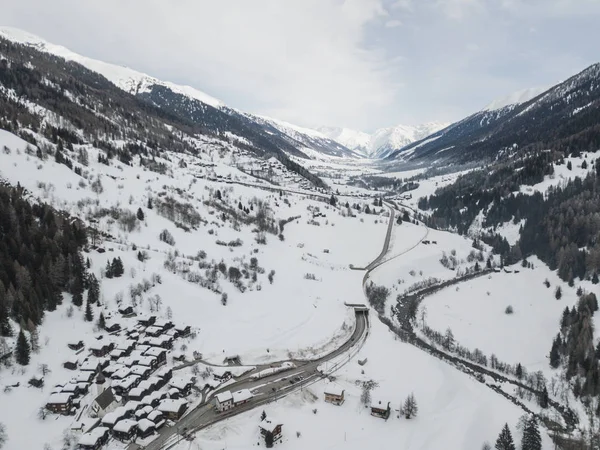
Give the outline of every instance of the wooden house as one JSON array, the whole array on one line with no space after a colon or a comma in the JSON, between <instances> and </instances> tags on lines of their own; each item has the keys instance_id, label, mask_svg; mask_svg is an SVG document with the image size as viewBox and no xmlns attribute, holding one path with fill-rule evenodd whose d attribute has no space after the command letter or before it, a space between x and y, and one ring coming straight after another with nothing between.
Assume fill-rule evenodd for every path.
<instances>
[{"instance_id":1,"label":"wooden house","mask_svg":"<svg viewBox=\"0 0 600 450\"><path fill-rule=\"evenodd\" d=\"M42 388L44 385L44 378L42 375L38 375L36 374L31 377L28 382L29 386L31 386L37 388Z\"/></svg>"},{"instance_id":2,"label":"wooden house","mask_svg":"<svg viewBox=\"0 0 600 450\"><path fill-rule=\"evenodd\" d=\"M149 376L152 371L153 370L149 367L140 365L135 365L130 368L131 374L140 376L142 380L146 380Z\"/></svg>"},{"instance_id":3,"label":"wooden house","mask_svg":"<svg viewBox=\"0 0 600 450\"><path fill-rule=\"evenodd\" d=\"M93 372L93 374L99 373L101 369L101 364L99 360L97 359L87 359L81 363L80 367L80 371Z\"/></svg>"},{"instance_id":4,"label":"wooden house","mask_svg":"<svg viewBox=\"0 0 600 450\"><path fill-rule=\"evenodd\" d=\"M282 428L283 424L278 420L268 416L261 421L259 425L259 429L262 436L265 436L268 432L272 433L273 441L281 439L282 435Z\"/></svg>"},{"instance_id":5,"label":"wooden house","mask_svg":"<svg viewBox=\"0 0 600 450\"><path fill-rule=\"evenodd\" d=\"M114 343L98 341L89 346L89 349L92 355L96 357L103 357L107 355L112 351L114 347Z\"/></svg>"},{"instance_id":6,"label":"wooden house","mask_svg":"<svg viewBox=\"0 0 600 450\"><path fill-rule=\"evenodd\" d=\"M129 306L122 307L118 309L118 311L122 316L126 317L130 317L136 314L134 312L133 306L129 305Z\"/></svg>"},{"instance_id":7,"label":"wooden house","mask_svg":"<svg viewBox=\"0 0 600 450\"><path fill-rule=\"evenodd\" d=\"M160 403L157 409L159 411L167 418L171 420L179 420L188 408L188 402L182 399L163 399Z\"/></svg>"},{"instance_id":8,"label":"wooden house","mask_svg":"<svg viewBox=\"0 0 600 450\"><path fill-rule=\"evenodd\" d=\"M157 358L156 367L159 367L167 363L167 350L163 348L153 347L152 347L143 352L144 356L149 356Z\"/></svg>"},{"instance_id":9,"label":"wooden house","mask_svg":"<svg viewBox=\"0 0 600 450\"><path fill-rule=\"evenodd\" d=\"M129 393L129 391L137 386L141 380L139 376L135 375L130 375L120 380L113 380L112 385L113 388L118 395L125 396Z\"/></svg>"},{"instance_id":10,"label":"wooden house","mask_svg":"<svg viewBox=\"0 0 600 450\"><path fill-rule=\"evenodd\" d=\"M154 410L148 414L147 419L152 421L155 425L157 429L161 428L166 422L166 420L164 416L161 412L157 410Z\"/></svg>"},{"instance_id":11,"label":"wooden house","mask_svg":"<svg viewBox=\"0 0 600 450\"><path fill-rule=\"evenodd\" d=\"M233 397L230 391L225 391L220 393L215 396L215 407L218 412L223 412L233 408Z\"/></svg>"},{"instance_id":12,"label":"wooden house","mask_svg":"<svg viewBox=\"0 0 600 450\"><path fill-rule=\"evenodd\" d=\"M76 356L72 356L66 360L63 364L63 367L70 370L76 370L79 364L79 360Z\"/></svg>"},{"instance_id":13,"label":"wooden house","mask_svg":"<svg viewBox=\"0 0 600 450\"><path fill-rule=\"evenodd\" d=\"M128 442L132 440L136 436L137 430L137 421L130 419L125 419L119 421L113 426L112 433L115 438L123 442Z\"/></svg>"},{"instance_id":14,"label":"wooden house","mask_svg":"<svg viewBox=\"0 0 600 450\"><path fill-rule=\"evenodd\" d=\"M163 385L169 382L172 378L172 369L167 367L162 367L155 372L155 376L159 377L163 382Z\"/></svg>"},{"instance_id":15,"label":"wooden house","mask_svg":"<svg viewBox=\"0 0 600 450\"><path fill-rule=\"evenodd\" d=\"M80 395L81 391L81 389L78 383L70 381L70 382L65 384L61 389L61 393L71 394L74 398Z\"/></svg>"},{"instance_id":16,"label":"wooden house","mask_svg":"<svg viewBox=\"0 0 600 450\"><path fill-rule=\"evenodd\" d=\"M153 337L157 337L163 334L163 328L152 325L146 328L145 331L146 336Z\"/></svg>"},{"instance_id":17,"label":"wooden house","mask_svg":"<svg viewBox=\"0 0 600 450\"><path fill-rule=\"evenodd\" d=\"M72 406L73 394L67 393L53 393L49 398L46 404L46 409L54 413L65 415L68 415L72 413Z\"/></svg>"},{"instance_id":18,"label":"wooden house","mask_svg":"<svg viewBox=\"0 0 600 450\"><path fill-rule=\"evenodd\" d=\"M82 435L78 443L78 448L82 450L98 450L109 440L110 430L106 427L99 426Z\"/></svg>"},{"instance_id":19,"label":"wooden house","mask_svg":"<svg viewBox=\"0 0 600 450\"><path fill-rule=\"evenodd\" d=\"M344 395L345 390L335 386L331 386L326 389L324 393L325 397L325 402L327 402L338 406L344 403L345 400Z\"/></svg>"},{"instance_id":20,"label":"wooden house","mask_svg":"<svg viewBox=\"0 0 600 450\"><path fill-rule=\"evenodd\" d=\"M174 328L176 332L176 337L186 337L191 334L191 328L188 324L187 326L183 325L179 325L174 327Z\"/></svg>"},{"instance_id":21,"label":"wooden house","mask_svg":"<svg viewBox=\"0 0 600 450\"><path fill-rule=\"evenodd\" d=\"M146 327L150 326L154 324L156 320L156 316L152 315L151 316L143 317L137 319L138 323L139 324L145 327Z\"/></svg>"},{"instance_id":22,"label":"wooden house","mask_svg":"<svg viewBox=\"0 0 600 450\"><path fill-rule=\"evenodd\" d=\"M140 421L139 420L147 418L150 413L155 410L150 405L146 405L137 410L134 415L136 420Z\"/></svg>"},{"instance_id":23,"label":"wooden house","mask_svg":"<svg viewBox=\"0 0 600 450\"><path fill-rule=\"evenodd\" d=\"M148 437L153 434L156 430L155 423L145 418L143 418L137 422L137 435L143 439Z\"/></svg>"},{"instance_id":24,"label":"wooden house","mask_svg":"<svg viewBox=\"0 0 600 450\"><path fill-rule=\"evenodd\" d=\"M191 392L192 387L194 384L192 378L188 377L178 377L171 379L168 383L170 387L178 389L183 396L188 396Z\"/></svg>"},{"instance_id":25,"label":"wooden house","mask_svg":"<svg viewBox=\"0 0 600 450\"><path fill-rule=\"evenodd\" d=\"M104 328L106 332L111 333L115 333L121 330L121 326L118 322L114 321L107 321Z\"/></svg>"},{"instance_id":26,"label":"wooden house","mask_svg":"<svg viewBox=\"0 0 600 450\"><path fill-rule=\"evenodd\" d=\"M371 415L377 417L382 418L388 420L391 410L390 406L390 402L386 402L381 400L376 400L371 403Z\"/></svg>"},{"instance_id":27,"label":"wooden house","mask_svg":"<svg viewBox=\"0 0 600 450\"><path fill-rule=\"evenodd\" d=\"M127 394L127 398L130 400L141 401L149 392L145 389L138 386L139 387L132 388Z\"/></svg>"},{"instance_id":28,"label":"wooden house","mask_svg":"<svg viewBox=\"0 0 600 450\"><path fill-rule=\"evenodd\" d=\"M84 348L84 344L82 340L77 341L69 342L67 345L69 349L76 351L80 350Z\"/></svg>"},{"instance_id":29,"label":"wooden house","mask_svg":"<svg viewBox=\"0 0 600 450\"><path fill-rule=\"evenodd\" d=\"M233 376L232 372L228 370L226 370L222 368L215 368L213 372L213 378L217 381L221 382L225 382L231 379Z\"/></svg>"},{"instance_id":30,"label":"wooden house","mask_svg":"<svg viewBox=\"0 0 600 450\"><path fill-rule=\"evenodd\" d=\"M115 410L111 412L106 414L101 420L102 426L108 427L108 428L112 429L117 422L127 419L131 417L131 413L127 410L121 406L118 406Z\"/></svg>"}]
</instances>

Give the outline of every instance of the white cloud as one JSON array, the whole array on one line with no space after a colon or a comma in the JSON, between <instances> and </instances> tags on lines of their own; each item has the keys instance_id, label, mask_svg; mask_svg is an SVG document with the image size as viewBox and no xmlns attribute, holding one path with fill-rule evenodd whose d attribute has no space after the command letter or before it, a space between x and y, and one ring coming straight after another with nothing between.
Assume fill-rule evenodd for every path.
<instances>
[{"instance_id":1,"label":"white cloud","mask_svg":"<svg viewBox=\"0 0 600 450\"><path fill-rule=\"evenodd\" d=\"M385 27L388 28L394 28L398 27L402 25L402 23L401 21L396 19L393 19L386 22L385 23Z\"/></svg>"}]
</instances>

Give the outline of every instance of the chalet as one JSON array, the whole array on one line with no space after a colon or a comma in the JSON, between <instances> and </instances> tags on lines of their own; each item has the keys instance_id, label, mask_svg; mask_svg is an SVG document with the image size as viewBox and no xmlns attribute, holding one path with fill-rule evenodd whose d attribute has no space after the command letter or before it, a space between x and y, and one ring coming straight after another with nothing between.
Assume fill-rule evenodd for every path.
<instances>
[{"instance_id":1,"label":"chalet","mask_svg":"<svg viewBox=\"0 0 600 450\"><path fill-rule=\"evenodd\" d=\"M132 374L131 368L129 367L122 367L113 373L111 377L114 380L121 380Z\"/></svg>"},{"instance_id":2,"label":"chalet","mask_svg":"<svg viewBox=\"0 0 600 450\"><path fill-rule=\"evenodd\" d=\"M67 415L71 414L72 410L72 401L74 396L69 393L53 393L49 398L46 404L46 409L54 413L60 414Z\"/></svg>"},{"instance_id":3,"label":"chalet","mask_svg":"<svg viewBox=\"0 0 600 450\"><path fill-rule=\"evenodd\" d=\"M152 371L152 369L151 368L146 366L137 365L130 368L131 374L140 376L142 380L143 380L147 379Z\"/></svg>"},{"instance_id":4,"label":"chalet","mask_svg":"<svg viewBox=\"0 0 600 450\"><path fill-rule=\"evenodd\" d=\"M142 317L137 319L138 323L139 324L145 327L146 327L150 326L154 324L156 320L156 316L152 315L153 316Z\"/></svg>"},{"instance_id":5,"label":"chalet","mask_svg":"<svg viewBox=\"0 0 600 450\"><path fill-rule=\"evenodd\" d=\"M148 414L147 419L152 421L155 425L157 430L158 429L164 425L166 421L163 414L160 411L154 410Z\"/></svg>"},{"instance_id":6,"label":"chalet","mask_svg":"<svg viewBox=\"0 0 600 450\"><path fill-rule=\"evenodd\" d=\"M28 383L30 386L38 388L42 388L44 385L44 377L41 375L34 375L29 379Z\"/></svg>"},{"instance_id":7,"label":"chalet","mask_svg":"<svg viewBox=\"0 0 600 450\"><path fill-rule=\"evenodd\" d=\"M227 356L224 360L224 364L231 365L229 366L241 365L241 359L239 355L230 355L232 356Z\"/></svg>"},{"instance_id":8,"label":"chalet","mask_svg":"<svg viewBox=\"0 0 600 450\"><path fill-rule=\"evenodd\" d=\"M139 420L147 418L148 415L154 410L150 405L146 405L139 409L135 412L135 419L139 421Z\"/></svg>"},{"instance_id":9,"label":"chalet","mask_svg":"<svg viewBox=\"0 0 600 450\"><path fill-rule=\"evenodd\" d=\"M148 345L152 347L160 347L166 349L172 349L174 340L172 336L164 335L156 337L147 337L142 340L142 344Z\"/></svg>"},{"instance_id":10,"label":"chalet","mask_svg":"<svg viewBox=\"0 0 600 450\"><path fill-rule=\"evenodd\" d=\"M325 402L327 402L338 406L344 403L345 400L344 395L344 390L338 387L332 386L326 389L324 393L325 395Z\"/></svg>"},{"instance_id":11,"label":"chalet","mask_svg":"<svg viewBox=\"0 0 600 450\"><path fill-rule=\"evenodd\" d=\"M129 418L130 417L134 417L136 411L144 406L140 401L129 400L123 405L123 409L127 412Z\"/></svg>"},{"instance_id":12,"label":"chalet","mask_svg":"<svg viewBox=\"0 0 600 450\"><path fill-rule=\"evenodd\" d=\"M137 430L137 421L129 419L125 419L119 421L113 426L112 433L115 438L123 442L131 441L135 437Z\"/></svg>"},{"instance_id":13,"label":"chalet","mask_svg":"<svg viewBox=\"0 0 600 450\"><path fill-rule=\"evenodd\" d=\"M114 348L114 344L107 342L95 342L88 347L92 355L98 357L103 357L109 354Z\"/></svg>"},{"instance_id":14,"label":"chalet","mask_svg":"<svg viewBox=\"0 0 600 450\"><path fill-rule=\"evenodd\" d=\"M232 372L224 369L222 368L215 368L213 372L213 376L216 381L225 382L231 379L233 376Z\"/></svg>"},{"instance_id":15,"label":"chalet","mask_svg":"<svg viewBox=\"0 0 600 450\"><path fill-rule=\"evenodd\" d=\"M113 388L117 394L122 396L127 395L130 390L134 388L138 385L140 381L140 377L135 375L130 375L125 378L121 380L113 380L112 385Z\"/></svg>"},{"instance_id":16,"label":"chalet","mask_svg":"<svg viewBox=\"0 0 600 450\"><path fill-rule=\"evenodd\" d=\"M100 372L101 368L101 363L96 359L88 359L84 361L83 361L81 365L80 366L80 370L83 371L89 372L93 372L93 375Z\"/></svg>"},{"instance_id":17,"label":"chalet","mask_svg":"<svg viewBox=\"0 0 600 450\"><path fill-rule=\"evenodd\" d=\"M129 306L123 307L118 309L118 311L122 316L126 317L130 317L134 315L135 314L134 311L133 307L130 305Z\"/></svg>"},{"instance_id":18,"label":"chalet","mask_svg":"<svg viewBox=\"0 0 600 450\"><path fill-rule=\"evenodd\" d=\"M143 355L139 355L137 351L136 352L132 352L129 356L122 357L117 360L117 363L124 365L122 366L131 367L139 364L140 359Z\"/></svg>"},{"instance_id":19,"label":"chalet","mask_svg":"<svg viewBox=\"0 0 600 450\"><path fill-rule=\"evenodd\" d=\"M282 435L282 428L283 424L279 421L271 417L266 417L259 423L259 429L262 436L265 436L268 432L272 433L273 441L281 439Z\"/></svg>"},{"instance_id":20,"label":"chalet","mask_svg":"<svg viewBox=\"0 0 600 450\"><path fill-rule=\"evenodd\" d=\"M172 328L173 329L166 330L164 334L164 335L169 337L173 339L174 340L181 336L180 335L177 331L176 329Z\"/></svg>"},{"instance_id":21,"label":"chalet","mask_svg":"<svg viewBox=\"0 0 600 450\"><path fill-rule=\"evenodd\" d=\"M167 358L167 351L163 348L153 347L148 349L144 352L144 356L148 356L155 357L157 360L157 367L159 367L165 364L166 364Z\"/></svg>"},{"instance_id":22,"label":"chalet","mask_svg":"<svg viewBox=\"0 0 600 450\"><path fill-rule=\"evenodd\" d=\"M101 422L103 427L104 426L112 429L116 423L120 421L131 417L130 412L121 406L113 411L107 414L103 417Z\"/></svg>"},{"instance_id":23,"label":"chalet","mask_svg":"<svg viewBox=\"0 0 600 450\"><path fill-rule=\"evenodd\" d=\"M116 372L122 368L127 367L123 364L118 362L111 362L107 367L103 369L101 373L105 376L110 377Z\"/></svg>"},{"instance_id":24,"label":"chalet","mask_svg":"<svg viewBox=\"0 0 600 450\"><path fill-rule=\"evenodd\" d=\"M159 377L163 382L163 385L170 381L172 378L172 369L165 367L161 367L156 373L155 371L155 376Z\"/></svg>"},{"instance_id":25,"label":"chalet","mask_svg":"<svg viewBox=\"0 0 600 450\"><path fill-rule=\"evenodd\" d=\"M233 398L233 403L236 407L243 404L247 403L252 399L253 395L250 391L249 389L244 389L237 391L232 394Z\"/></svg>"},{"instance_id":26,"label":"chalet","mask_svg":"<svg viewBox=\"0 0 600 450\"><path fill-rule=\"evenodd\" d=\"M144 418L137 422L137 435L142 439L147 437L151 435L156 431L156 427L154 423L154 422Z\"/></svg>"},{"instance_id":27,"label":"chalet","mask_svg":"<svg viewBox=\"0 0 600 450\"><path fill-rule=\"evenodd\" d=\"M63 363L63 367L70 370L75 370L77 369L79 364L79 360L76 356L72 356Z\"/></svg>"},{"instance_id":28,"label":"chalet","mask_svg":"<svg viewBox=\"0 0 600 450\"><path fill-rule=\"evenodd\" d=\"M146 336L155 337L157 337L163 334L163 328L161 327L154 326L150 326L145 329L145 332Z\"/></svg>"},{"instance_id":29,"label":"chalet","mask_svg":"<svg viewBox=\"0 0 600 450\"><path fill-rule=\"evenodd\" d=\"M138 365L149 367L154 371L157 367L157 358L152 356L144 356L140 358L139 357Z\"/></svg>"},{"instance_id":30,"label":"chalet","mask_svg":"<svg viewBox=\"0 0 600 450\"><path fill-rule=\"evenodd\" d=\"M230 391L225 391L220 393L215 396L215 406L217 411L221 412L226 411L233 408L233 397Z\"/></svg>"},{"instance_id":31,"label":"chalet","mask_svg":"<svg viewBox=\"0 0 600 450\"><path fill-rule=\"evenodd\" d=\"M107 414L113 411L117 408L118 404L113 391L110 387L101 391L94 400L91 405L91 410L93 414L97 417L102 418Z\"/></svg>"},{"instance_id":32,"label":"chalet","mask_svg":"<svg viewBox=\"0 0 600 450\"><path fill-rule=\"evenodd\" d=\"M154 326L159 327L166 331L167 330L173 328L174 328L174 324L171 321L162 319L157 319L154 324Z\"/></svg>"},{"instance_id":33,"label":"chalet","mask_svg":"<svg viewBox=\"0 0 600 450\"><path fill-rule=\"evenodd\" d=\"M127 355L123 354L126 353L122 350L116 349L113 349L109 354L110 359L113 361L119 360L122 357Z\"/></svg>"},{"instance_id":34,"label":"chalet","mask_svg":"<svg viewBox=\"0 0 600 450\"><path fill-rule=\"evenodd\" d=\"M106 332L111 333L115 333L121 330L121 326L118 322L110 321L106 322L106 323L104 328Z\"/></svg>"},{"instance_id":35,"label":"chalet","mask_svg":"<svg viewBox=\"0 0 600 450\"><path fill-rule=\"evenodd\" d=\"M176 362L186 362L186 354L183 352L173 352L172 355L173 361Z\"/></svg>"},{"instance_id":36,"label":"chalet","mask_svg":"<svg viewBox=\"0 0 600 450\"><path fill-rule=\"evenodd\" d=\"M183 396L188 396L191 392L192 386L194 385L193 378L189 377L178 377L170 380L169 385L170 387L178 389Z\"/></svg>"},{"instance_id":37,"label":"chalet","mask_svg":"<svg viewBox=\"0 0 600 450\"><path fill-rule=\"evenodd\" d=\"M142 388L138 386L139 387L132 388L127 394L127 398L130 400L140 401L149 393L147 389Z\"/></svg>"},{"instance_id":38,"label":"chalet","mask_svg":"<svg viewBox=\"0 0 600 450\"><path fill-rule=\"evenodd\" d=\"M82 450L98 450L108 441L110 432L108 428L100 426L82 435L78 443L78 448Z\"/></svg>"},{"instance_id":39,"label":"chalet","mask_svg":"<svg viewBox=\"0 0 600 450\"><path fill-rule=\"evenodd\" d=\"M148 390L150 392L154 391L162 387L161 383L161 379L155 376L152 376L145 380L141 381L138 387L144 389Z\"/></svg>"},{"instance_id":40,"label":"chalet","mask_svg":"<svg viewBox=\"0 0 600 450\"><path fill-rule=\"evenodd\" d=\"M84 348L84 344L83 341L79 340L80 341L69 342L67 345L69 349L76 351L80 350Z\"/></svg>"},{"instance_id":41,"label":"chalet","mask_svg":"<svg viewBox=\"0 0 600 450\"><path fill-rule=\"evenodd\" d=\"M371 415L377 417L382 418L387 420L389 417L391 411L390 406L390 402L380 401L382 400L376 400L371 403Z\"/></svg>"},{"instance_id":42,"label":"chalet","mask_svg":"<svg viewBox=\"0 0 600 450\"><path fill-rule=\"evenodd\" d=\"M188 402L182 399L163 399L160 403L157 409L159 411L167 418L171 420L179 420L188 408Z\"/></svg>"},{"instance_id":43,"label":"chalet","mask_svg":"<svg viewBox=\"0 0 600 450\"><path fill-rule=\"evenodd\" d=\"M111 359L112 357L113 352L119 351L121 352L119 356L120 357L127 357L131 355L137 344L137 342L131 339L128 339L124 341L117 345L111 354Z\"/></svg>"},{"instance_id":44,"label":"chalet","mask_svg":"<svg viewBox=\"0 0 600 450\"><path fill-rule=\"evenodd\" d=\"M61 393L71 394L74 398L75 397L79 396L81 392L80 388L78 384L74 382L70 382L66 384L61 388Z\"/></svg>"}]
</instances>

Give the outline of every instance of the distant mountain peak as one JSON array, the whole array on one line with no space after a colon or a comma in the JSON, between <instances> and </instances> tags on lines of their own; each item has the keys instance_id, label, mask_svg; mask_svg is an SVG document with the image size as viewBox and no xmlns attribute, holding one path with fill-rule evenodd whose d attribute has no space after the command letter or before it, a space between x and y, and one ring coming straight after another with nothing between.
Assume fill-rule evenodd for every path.
<instances>
[{"instance_id":1,"label":"distant mountain peak","mask_svg":"<svg viewBox=\"0 0 600 450\"><path fill-rule=\"evenodd\" d=\"M329 138L338 142L348 148L361 153L371 158L384 158L391 153L428 136L448 126L448 123L434 122L430 122L414 126L408 125L399 125L391 127L381 128L370 134L364 132L346 128L334 127L322 127L317 130Z\"/></svg>"}]
</instances>

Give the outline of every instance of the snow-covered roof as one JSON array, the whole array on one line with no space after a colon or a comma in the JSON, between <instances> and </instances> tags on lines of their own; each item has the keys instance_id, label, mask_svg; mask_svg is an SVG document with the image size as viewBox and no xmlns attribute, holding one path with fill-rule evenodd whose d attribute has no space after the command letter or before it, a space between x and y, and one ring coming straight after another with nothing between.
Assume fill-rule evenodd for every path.
<instances>
[{"instance_id":1,"label":"snow-covered roof","mask_svg":"<svg viewBox=\"0 0 600 450\"><path fill-rule=\"evenodd\" d=\"M172 378L169 382L169 386L174 387L180 389L185 389L188 385L192 384L192 380L188 377L175 377L177 378Z\"/></svg>"},{"instance_id":2,"label":"snow-covered roof","mask_svg":"<svg viewBox=\"0 0 600 450\"><path fill-rule=\"evenodd\" d=\"M145 431L149 429L155 428L155 423L147 419L141 419L141 420L137 422L137 426L140 431Z\"/></svg>"},{"instance_id":3,"label":"snow-covered roof","mask_svg":"<svg viewBox=\"0 0 600 450\"><path fill-rule=\"evenodd\" d=\"M166 399L161 401L157 409L162 412L171 412L178 413L182 406L187 405L187 401L183 399Z\"/></svg>"},{"instance_id":4,"label":"snow-covered roof","mask_svg":"<svg viewBox=\"0 0 600 450\"><path fill-rule=\"evenodd\" d=\"M388 408L389 404L389 401L386 401L382 399L374 399L373 401L372 399L370 406L371 408L384 409L384 410Z\"/></svg>"},{"instance_id":5,"label":"snow-covered roof","mask_svg":"<svg viewBox=\"0 0 600 450\"><path fill-rule=\"evenodd\" d=\"M119 432L127 433L131 431L131 429L137 426L137 422L134 420L129 419L125 419L116 423L113 428L114 431Z\"/></svg>"},{"instance_id":6,"label":"snow-covered roof","mask_svg":"<svg viewBox=\"0 0 600 450\"><path fill-rule=\"evenodd\" d=\"M69 402L72 397L72 395L68 393L64 393L63 392L59 393L55 393L51 395L48 399L47 403L52 404L64 404Z\"/></svg>"},{"instance_id":7,"label":"snow-covered roof","mask_svg":"<svg viewBox=\"0 0 600 450\"><path fill-rule=\"evenodd\" d=\"M148 334L153 334L162 333L163 329L164 328L160 327L152 325L152 326L147 327L145 331Z\"/></svg>"},{"instance_id":8,"label":"snow-covered roof","mask_svg":"<svg viewBox=\"0 0 600 450\"><path fill-rule=\"evenodd\" d=\"M123 406L124 409L130 411L135 411L141 404L141 402L132 400L130 400L124 405Z\"/></svg>"},{"instance_id":9,"label":"snow-covered roof","mask_svg":"<svg viewBox=\"0 0 600 450\"><path fill-rule=\"evenodd\" d=\"M88 359L81 364L80 369L82 371L96 371L101 363L95 358L92 359Z\"/></svg>"},{"instance_id":10,"label":"snow-covered roof","mask_svg":"<svg viewBox=\"0 0 600 450\"><path fill-rule=\"evenodd\" d=\"M236 403L248 400L253 397L253 395L250 391L249 389L244 389L237 391L232 394L234 403Z\"/></svg>"},{"instance_id":11,"label":"snow-covered roof","mask_svg":"<svg viewBox=\"0 0 600 450\"><path fill-rule=\"evenodd\" d=\"M325 390L325 394L327 394L337 396L342 396L344 392L344 391L341 387L333 385L332 386L328 386Z\"/></svg>"},{"instance_id":12,"label":"snow-covered roof","mask_svg":"<svg viewBox=\"0 0 600 450\"><path fill-rule=\"evenodd\" d=\"M157 410L153 410L148 414L147 418L155 422L158 420L162 419L163 415L162 412L161 412Z\"/></svg>"},{"instance_id":13,"label":"snow-covered roof","mask_svg":"<svg viewBox=\"0 0 600 450\"><path fill-rule=\"evenodd\" d=\"M150 369L150 368L146 366L136 365L130 368L132 374L143 375L145 375Z\"/></svg>"},{"instance_id":14,"label":"snow-covered roof","mask_svg":"<svg viewBox=\"0 0 600 450\"><path fill-rule=\"evenodd\" d=\"M224 403L230 401L232 401L233 397L231 392L230 391L226 391L218 394L215 397L219 403Z\"/></svg>"},{"instance_id":15,"label":"snow-covered roof","mask_svg":"<svg viewBox=\"0 0 600 450\"><path fill-rule=\"evenodd\" d=\"M110 430L106 427L100 427L95 428L89 432L82 435L79 441L79 445L86 446L94 446L98 440L106 434Z\"/></svg>"},{"instance_id":16,"label":"snow-covered roof","mask_svg":"<svg viewBox=\"0 0 600 450\"><path fill-rule=\"evenodd\" d=\"M157 357L163 353L166 353L166 349L157 347L151 347L144 351L144 355L146 356L150 356Z\"/></svg>"},{"instance_id":17,"label":"snow-covered roof","mask_svg":"<svg viewBox=\"0 0 600 450\"><path fill-rule=\"evenodd\" d=\"M145 356L140 358L139 359L138 364L144 366L149 366L153 364L156 359L156 357L152 356Z\"/></svg>"},{"instance_id":18,"label":"snow-covered roof","mask_svg":"<svg viewBox=\"0 0 600 450\"><path fill-rule=\"evenodd\" d=\"M112 378L117 379L122 379L126 377L132 373L132 372L131 368L127 367L122 367L116 371L112 374Z\"/></svg>"},{"instance_id":19,"label":"snow-covered roof","mask_svg":"<svg viewBox=\"0 0 600 450\"><path fill-rule=\"evenodd\" d=\"M267 416L262 420L261 421L259 425L260 427L261 428L272 432L278 425L283 425L283 422L282 422L276 418L271 416Z\"/></svg>"}]
</instances>

